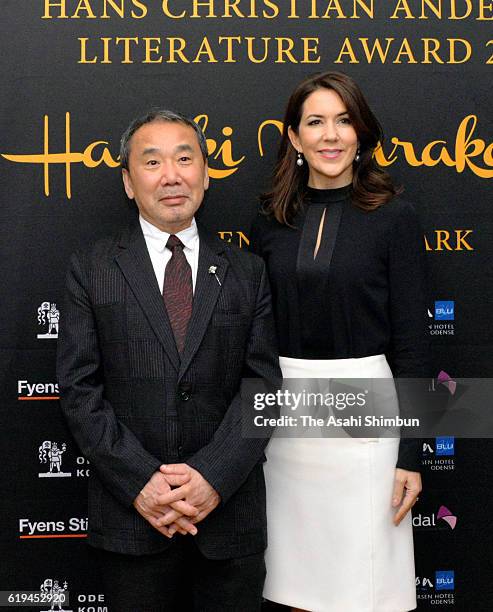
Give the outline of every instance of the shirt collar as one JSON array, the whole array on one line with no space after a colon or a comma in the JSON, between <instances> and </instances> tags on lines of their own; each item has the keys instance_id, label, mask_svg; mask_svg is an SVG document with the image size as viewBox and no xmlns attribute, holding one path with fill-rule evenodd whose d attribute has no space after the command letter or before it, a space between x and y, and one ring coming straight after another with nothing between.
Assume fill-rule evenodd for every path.
<instances>
[{"instance_id":1,"label":"shirt collar","mask_svg":"<svg viewBox=\"0 0 493 612\"><path fill-rule=\"evenodd\" d=\"M158 253L163 253L165 249L170 234L162 231L139 215L139 220L147 245ZM192 250L196 249L198 238L198 231L195 219L192 218L191 226L175 234L182 242L185 248Z\"/></svg>"}]
</instances>

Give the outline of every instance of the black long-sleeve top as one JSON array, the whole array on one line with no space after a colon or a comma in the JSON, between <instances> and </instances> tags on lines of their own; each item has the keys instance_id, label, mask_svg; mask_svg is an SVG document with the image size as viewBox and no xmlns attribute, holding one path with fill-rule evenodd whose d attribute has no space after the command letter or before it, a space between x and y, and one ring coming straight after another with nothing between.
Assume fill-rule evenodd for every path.
<instances>
[{"instance_id":1,"label":"black long-sleeve top","mask_svg":"<svg viewBox=\"0 0 493 612\"><path fill-rule=\"evenodd\" d=\"M250 237L250 248L266 261L271 286L280 352L282 356L307 359L328 359L359 358L384 353L395 377L408 378L429 376L429 346L427 332L427 302L425 257L422 232L416 212L410 204L398 198L370 212L358 208L351 200L351 187L320 190L308 188L303 208L297 214L292 227L280 223L273 217L260 213L254 222ZM402 439L397 467L419 471L418 441ZM326 211L317 258L313 257L322 215Z\"/></svg>"}]
</instances>

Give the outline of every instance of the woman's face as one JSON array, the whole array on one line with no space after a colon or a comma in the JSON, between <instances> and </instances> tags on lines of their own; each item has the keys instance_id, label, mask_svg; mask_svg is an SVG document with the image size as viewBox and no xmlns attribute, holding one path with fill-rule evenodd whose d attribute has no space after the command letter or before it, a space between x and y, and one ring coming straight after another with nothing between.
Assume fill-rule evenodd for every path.
<instances>
[{"instance_id":1,"label":"woman's face","mask_svg":"<svg viewBox=\"0 0 493 612\"><path fill-rule=\"evenodd\" d=\"M315 188L322 189L342 187L351 183L353 175L353 162L357 152L358 140L356 132L351 122L345 105L339 95L334 90L322 88L317 90L308 96L303 105L303 111L297 134L289 126L288 133L291 142L297 151L302 153L309 168L308 186Z\"/></svg>"}]
</instances>

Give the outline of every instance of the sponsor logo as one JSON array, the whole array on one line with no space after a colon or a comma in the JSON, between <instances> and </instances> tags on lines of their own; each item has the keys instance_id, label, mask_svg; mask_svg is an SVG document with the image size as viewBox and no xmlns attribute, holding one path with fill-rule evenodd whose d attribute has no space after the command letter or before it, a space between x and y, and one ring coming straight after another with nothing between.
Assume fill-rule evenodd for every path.
<instances>
[{"instance_id":1,"label":"sponsor logo","mask_svg":"<svg viewBox=\"0 0 493 612\"><path fill-rule=\"evenodd\" d=\"M455 461L454 457L455 453L455 438L447 436L448 437L436 437L434 443L430 441L423 442L422 453L422 466L432 471L453 471L455 468Z\"/></svg>"},{"instance_id":2,"label":"sponsor logo","mask_svg":"<svg viewBox=\"0 0 493 612\"><path fill-rule=\"evenodd\" d=\"M105 604L105 595L102 593L88 593L78 592L72 587L69 588L68 582L52 578L48 578L40 585L40 592L46 595L46 600L51 602L38 612L108 612L108 608Z\"/></svg>"},{"instance_id":3,"label":"sponsor logo","mask_svg":"<svg viewBox=\"0 0 493 612\"><path fill-rule=\"evenodd\" d=\"M457 385L456 381L452 379L450 375L443 370L439 372L437 379L437 383L447 388L450 394L454 395L456 391Z\"/></svg>"},{"instance_id":4,"label":"sponsor logo","mask_svg":"<svg viewBox=\"0 0 493 612\"><path fill-rule=\"evenodd\" d=\"M455 301L435 301L435 321L443 320L454 321L454 307Z\"/></svg>"},{"instance_id":5,"label":"sponsor logo","mask_svg":"<svg viewBox=\"0 0 493 612\"><path fill-rule=\"evenodd\" d=\"M436 437L436 456L453 456L455 450L454 446L455 438L453 437Z\"/></svg>"},{"instance_id":6,"label":"sponsor logo","mask_svg":"<svg viewBox=\"0 0 493 612\"><path fill-rule=\"evenodd\" d=\"M32 383L27 380L18 380L17 385L18 400L23 401L32 400L30 401L43 400L59 400L59 388L57 383Z\"/></svg>"},{"instance_id":7,"label":"sponsor logo","mask_svg":"<svg viewBox=\"0 0 493 612\"><path fill-rule=\"evenodd\" d=\"M428 589L432 589L433 587L433 583L431 579L427 577L416 577L416 587L420 587L420 590Z\"/></svg>"},{"instance_id":8,"label":"sponsor logo","mask_svg":"<svg viewBox=\"0 0 493 612\"><path fill-rule=\"evenodd\" d=\"M430 515L421 513L414 515L412 521L413 527L419 529L434 529L432 530L444 529L448 531L455 529L458 519L447 507L443 505L439 507L438 512ZM448 527L445 527L444 523L446 523Z\"/></svg>"},{"instance_id":9,"label":"sponsor logo","mask_svg":"<svg viewBox=\"0 0 493 612\"><path fill-rule=\"evenodd\" d=\"M28 518L20 518L18 522L19 538L24 540L27 539L50 539L73 538L87 538L88 518L72 517L66 521L62 520L54 521L39 521Z\"/></svg>"},{"instance_id":10,"label":"sponsor logo","mask_svg":"<svg viewBox=\"0 0 493 612\"><path fill-rule=\"evenodd\" d=\"M453 591L455 587L455 578L453 569L448 571L435 571L435 588L437 591L441 591L445 590L449 591Z\"/></svg>"},{"instance_id":11,"label":"sponsor logo","mask_svg":"<svg viewBox=\"0 0 493 612\"><path fill-rule=\"evenodd\" d=\"M436 379L432 379L429 387L429 391L435 392L439 386L445 387L451 395L454 395L457 389L457 382L445 371L441 370L438 375Z\"/></svg>"},{"instance_id":12,"label":"sponsor logo","mask_svg":"<svg viewBox=\"0 0 493 612\"><path fill-rule=\"evenodd\" d=\"M455 605L454 593L455 585L455 572L452 570L437 570L432 578L433 574L425 576L416 577L416 594L419 602L424 603L425 601L431 605Z\"/></svg>"},{"instance_id":13,"label":"sponsor logo","mask_svg":"<svg viewBox=\"0 0 493 612\"><path fill-rule=\"evenodd\" d=\"M45 327L45 332L37 334L38 339L58 339L60 312L57 308L55 303L51 303L47 301L40 305L37 311L37 315L38 325Z\"/></svg>"},{"instance_id":14,"label":"sponsor logo","mask_svg":"<svg viewBox=\"0 0 493 612\"><path fill-rule=\"evenodd\" d=\"M57 609L60 612L73 612L73 610L67 607L63 607L68 598L67 595L68 584L65 580L61 586L60 582L56 579L48 578L40 585L40 592L46 595L50 603L49 609L46 609L46 612L50 612ZM40 612L45 612L44 610Z\"/></svg>"},{"instance_id":15,"label":"sponsor logo","mask_svg":"<svg viewBox=\"0 0 493 612\"><path fill-rule=\"evenodd\" d=\"M437 514L437 518L442 520L446 522L453 531L456 527L457 521L457 516L453 515L451 511L446 507L442 505L439 509Z\"/></svg>"},{"instance_id":16,"label":"sponsor logo","mask_svg":"<svg viewBox=\"0 0 493 612\"><path fill-rule=\"evenodd\" d=\"M39 478L71 477L71 472L63 472L62 467L63 455L68 447L63 442L59 448L58 443L47 440L41 444L38 450L38 454L40 463L49 466L49 471L45 472L40 472L38 475Z\"/></svg>"},{"instance_id":17,"label":"sponsor logo","mask_svg":"<svg viewBox=\"0 0 493 612\"><path fill-rule=\"evenodd\" d=\"M38 478L68 478L74 476L77 478L86 478L90 476L89 460L82 456L76 456L76 467L69 471L62 470L62 462L65 463L67 458L65 454L67 450L67 445L64 441L61 445L54 441L46 440L38 447L38 458L41 465L47 469L38 473Z\"/></svg>"},{"instance_id":18,"label":"sponsor logo","mask_svg":"<svg viewBox=\"0 0 493 612\"><path fill-rule=\"evenodd\" d=\"M434 336L441 335L455 335L455 324L450 322L455 320L455 301L441 301L435 301L433 309L428 309L428 317L436 322L428 324L428 326L430 335Z\"/></svg>"}]
</instances>

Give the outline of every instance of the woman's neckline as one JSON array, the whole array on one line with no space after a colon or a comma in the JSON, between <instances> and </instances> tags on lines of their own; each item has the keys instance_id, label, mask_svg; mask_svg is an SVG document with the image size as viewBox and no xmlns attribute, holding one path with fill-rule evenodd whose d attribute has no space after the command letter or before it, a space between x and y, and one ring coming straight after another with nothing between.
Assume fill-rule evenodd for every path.
<instances>
[{"instance_id":1,"label":"woman's neckline","mask_svg":"<svg viewBox=\"0 0 493 612\"><path fill-rule=\"evenodd\" d=\"M306 189L306 197L309 202L314 203L324 203L341 201L349 199L350 194L352 190L352 183L342 187L329 189L319 189L307 186Z\"/></svg>"}]
</instances>

